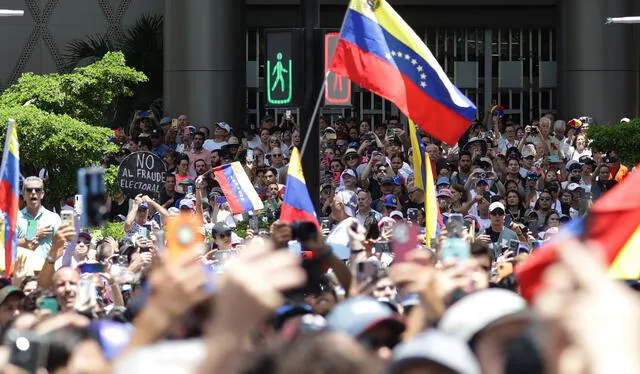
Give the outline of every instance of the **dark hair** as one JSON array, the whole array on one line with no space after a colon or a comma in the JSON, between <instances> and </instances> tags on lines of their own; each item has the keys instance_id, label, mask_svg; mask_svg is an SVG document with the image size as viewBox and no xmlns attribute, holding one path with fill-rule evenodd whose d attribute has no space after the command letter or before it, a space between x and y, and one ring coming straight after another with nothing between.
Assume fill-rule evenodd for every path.
<instances>
[{"instance_id":1,"label":"dark hair","mask_svg":"<svg viewBox=\"0 0 640 374\"><path fill-rule=\"evenodd\" d=\"M34 276L26 276L22 281L20 285L20 289L23 290L27 284L28 283L34 281L38 282L38 278Z\"/></svg>"},{"instance_id":2,"label":"dark hair","mask_svg":"<svg viewBox=\"0 0 640 374\"><path fill-rule=\"evenodd\" d=\"M199 135L203 137L205 139L207 139L207 137L203 132L199 131L194 134L194 138Z\"/></svg>"},{"instance_id":3,"label":"dark hair","mask_svg":"<svg viewBox=\"0 0 640 374\"><path fill-rule=\"evenodd\" d=\"M462 157L463 156L469 156L471 158L472 156L470 152L467 150L465 150L461 152L460 151L458 159L459 161Z\"/></svg>"},{"instance_id":4,"label":"dark hair","mask_svg":"<svg viewBox=\"0 0 640 374\"><path fill-rule=\"evenodd\" d=\"M38 306L38 300L45 297L53 297L55 296L50 290L46 289L37 289L28 295L23 299L21 303L21 307L22 311L28 312L32 312L36 310Z\"/></svg>"},{"instance_id":5,"label":"dark hair","mask_svg":"<svg viewBox=\"0 0 640 374\"><path fill-rule=\"evenodd\" d=\"M75 349L83 342L89 340L96 340L89 331L89 329L71 326L66 326L45 334L46 339L49 345L49 351L47 357L46 369L50 372L53 372L58 369L67 365Z\"/></svg>"}]
</instances>

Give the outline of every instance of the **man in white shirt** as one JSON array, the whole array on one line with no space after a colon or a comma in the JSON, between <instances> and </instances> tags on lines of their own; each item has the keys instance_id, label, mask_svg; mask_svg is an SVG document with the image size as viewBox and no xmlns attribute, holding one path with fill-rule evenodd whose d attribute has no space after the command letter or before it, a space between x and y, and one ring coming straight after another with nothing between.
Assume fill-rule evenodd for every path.
<instances>
[{"instance_id":1,"label":"man in white shirt","mask_svg":"<svg viewBox=\"0 0 640 374\"><path fill-rule=\"evenodd\" d=\"M231 132L231 127L228 123L224 122L220 122L216 124L214 131L214 139L208 139L203 143L203 148L209 151L217 150L228 144L228 140Z\"/></svg>"}]
</instances>

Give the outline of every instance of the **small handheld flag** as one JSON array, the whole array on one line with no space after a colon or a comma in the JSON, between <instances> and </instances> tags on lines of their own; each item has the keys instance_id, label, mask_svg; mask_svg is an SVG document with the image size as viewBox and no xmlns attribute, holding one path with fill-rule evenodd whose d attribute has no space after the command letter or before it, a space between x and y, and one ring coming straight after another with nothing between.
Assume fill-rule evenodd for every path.
<instances>
[{"instance_id":1,"label":"small handheld flag","mask_svg":"<svg viewBox=\"0 0 640 374\"><path fill-rule=\"evenodd\" d=\"M5 255L4 256L5 274L9 274L12 266L15 262L17 250L17 241L16 226L18 219L20 187L19 188L20 174L20 169L19 146L17 132L17 128L13 119L9 119L2 162L0 169L0 210L4 216L4 238L3 242Z\"/></svg>"},{"instance_id":2,"label":"small handheld flag","mask_svg":"<svg viewBox=\"0 0 640 374\"><path fill-rule=\"evenodd\" d=\"M295 221L309 221L314 223L319 228L316 212L308 192L304 176L298 149L294 147L291 152L286 182L286 186L284 198L281 208L280 220L285 223L292 223Z\"/></svg>"},{"instance_id":3,"label":"small handheld flag","mask_svg":"<svg viewBox=\"0 0 640 374\"><path fill-rule=\"evenodd\" d=\"M228 202L233 214L241 214L248 211L262 210L264 206L242 166L239 162L233 162L229 164L225 164L214 168L213 172Z\"/></svg>"}]
</instances>

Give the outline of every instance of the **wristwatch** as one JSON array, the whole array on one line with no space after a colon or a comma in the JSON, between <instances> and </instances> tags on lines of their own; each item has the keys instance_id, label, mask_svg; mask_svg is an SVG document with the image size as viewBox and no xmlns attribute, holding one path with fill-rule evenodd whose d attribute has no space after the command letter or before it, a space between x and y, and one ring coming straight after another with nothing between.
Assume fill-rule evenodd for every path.
<instances>
[{"instance_id":1,"label":"wristwatch","mask_svg":"<svg viewBox=\"0 0 640 374\"><path fill-rule=\"evenodd\" d=\"M48 255L46 259L46 263L51 264L55 264L56 258L50 255Z\"/></svg>"}]
</instances>

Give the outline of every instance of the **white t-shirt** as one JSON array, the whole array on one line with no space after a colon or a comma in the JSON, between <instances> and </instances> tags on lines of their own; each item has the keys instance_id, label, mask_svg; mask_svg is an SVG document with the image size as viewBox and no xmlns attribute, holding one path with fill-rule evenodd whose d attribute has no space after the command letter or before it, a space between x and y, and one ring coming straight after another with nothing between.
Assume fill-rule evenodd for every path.
<instances>
[{"instance_id":1,"label":"white t-shirt","mask_svg":"<svg viewBox=\"0 0 640 374\"><path fill-rule=\"evenodd\" d=\"M221 149L223 146L228 144L229 143L225 141L219 142L215 142L215 140L211 139L207 139L203 144L203 148L207 150L207 151L211 151Z\"/></svg>"}]
</instances>

